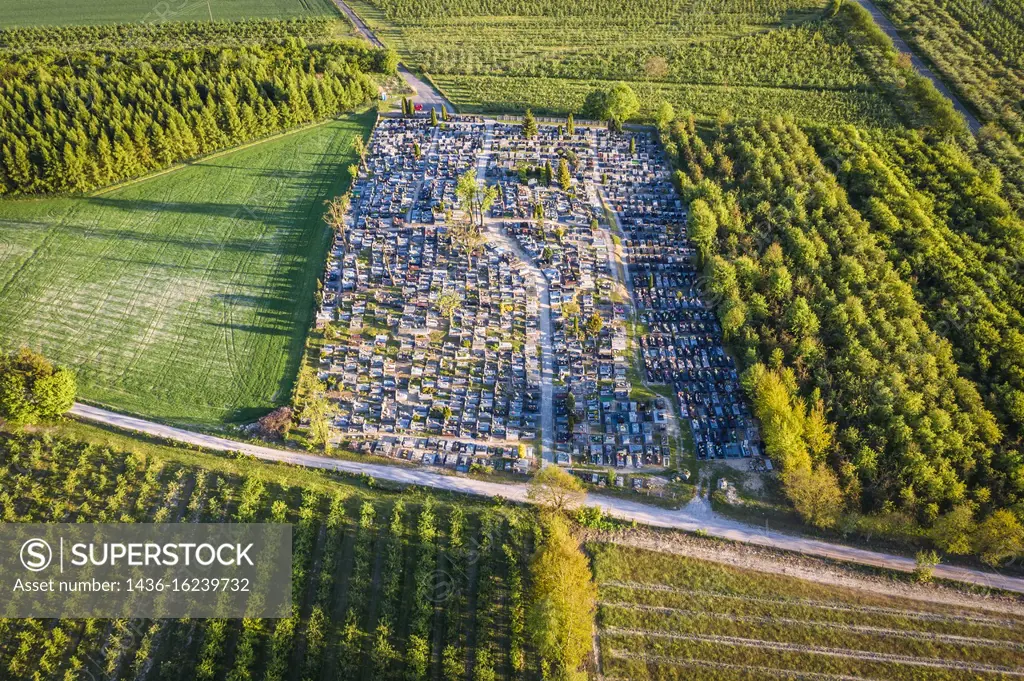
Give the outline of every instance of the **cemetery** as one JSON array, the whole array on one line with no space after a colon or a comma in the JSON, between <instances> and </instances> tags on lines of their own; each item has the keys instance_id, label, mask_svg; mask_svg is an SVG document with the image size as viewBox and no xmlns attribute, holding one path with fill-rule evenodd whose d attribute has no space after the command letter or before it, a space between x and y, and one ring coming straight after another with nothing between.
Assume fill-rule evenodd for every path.
<instances>
[{"instance_id":1,"label":"cemetery","mask_svg":"<svg viewBox=\"0 0 1024 681\"><path fill-rule=\"evenodd\" d=\"M381 117L371 137L328 261L317 323L328 331L320 358L320 374L335 405L332 441L347 449L463 471L483 466L527 474L542 458L563 465L657 471L671 467L670 421L678 415L691 430L698 458L760 457L758 433L740 388L736 368L724 348L715 314L702 298L685 232L686 214L671 185L668 164L655 138L645 130L616 133L597 126L540 126L533 137L523 135L523 125L465 116L437 122L425 117ZM455 190L461 177L473 170L479 187L496 187L493 201L476 219ZM678 404L640 389L647 382L669 386ZM459 235L478 218L480 234L470 246ZM542 440L542 412L551 409L553 430ZM551 355L549 376L540 366L543 354Z\"/></svg>"}]
</instances>

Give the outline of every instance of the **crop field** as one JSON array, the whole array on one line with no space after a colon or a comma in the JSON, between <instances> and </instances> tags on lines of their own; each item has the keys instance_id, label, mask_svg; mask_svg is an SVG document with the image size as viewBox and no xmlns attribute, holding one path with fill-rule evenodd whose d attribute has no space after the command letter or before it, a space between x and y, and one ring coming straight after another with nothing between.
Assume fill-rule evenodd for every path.
<instances>
[{"instance_id":1,"label":"crop field","mask_svg":"<svg viewBox=\"0 0 1024 681\"><path fill-rule=\"evenodd\" d=\"M670 555L602 544L589 545L599 586L599 633L602 670L606 679L750 679L754 678L877 679L995 679L1019 677L1024 671L1024 618L887 597Z\"/></svg>"},{"instance_id":2,"label":"crop field","mask_svg":"<svg viewBox=\"0 0 1024 681\"><path fill-rule=\"evenodd\" d=\"M872 47L850 41L844 15L830 18L823 2L812 0L775 0L763 4L742 0L658 0L654 2L556 2L552 0L352 0L354 9L412 65L422 70L463 109L474 111L516 110L529 106L546 114L578 110L588 92L621 80L630 83L640 96L644 116L664 100L709 119L726 109L741 117L759 117L767 114L790 113L807 120L889 125L895 122L894 111L878 84L882 68Z\"/></svg>"},{"instance_id":3,"label":"crop field","mask_svg":"<svg viewBox=\"0 0 1024 681\"><path fill-rule=\"evenodd\" d=\"M0 512L6 521L256 522L293 523L293 616L285 619L127 620L0 620L0 676L8 680L41 678L182 680L243 679L516 679L527 673L523 631L524 572L533 538L533 516L527 512L472 503L447 504L417 493L385 494L311 474L250 464L241 466L207 457L161 458L150 453L134 454L60 438L42 443L38 437L0 435Z\"/></svg>"},{"instance_id":4,"label":"crop field","mask_svg":"<svg viewBox=\"0 0 1024 681\"><path fill-rule=\"evenodd\" d=\"M337 16L337 10L330 0L109 0L102 2L91 2L87 0L0 0L0 28L51 25L129 23L158 23L168 21L231 21L250 18L290 18L306 16Z\"/></svg>"},{"instance_id":5,"label":"crop field","mask_svg":"<svg viewBox=\"0 0 1024 681\"><path fill-rule=\"evenodd\" d=\"M945 79L967 99L985 121L999 122L1019 140L1024 136L1024 32L1024 5L1018 0L957 0L953 2L936 2L932 0L882 0L881 5L901 30L906 32L913 46L935 64Z\"/></svg>"},{"instance_id":6,"label":"crop field","mask_svg":"<svg viewBox=\"0 0 1024 681\"><path fill-rule=\"evenodd\" d=\"M313 312L314 292L330 233L322 221L323 201L347 187L355 135L366 136L375 113L351 116L214 157L97 196L0 202L0 345L27 344L76 369L82 398L124 411L180 422L213 424L249 420L288 398Z\"/></svg>"},{"instance_id":7,"label":"crop field","mask_svg":"<svg viewBox=\"0 0 1024 681\"><path fill-rule=\"evenodd\" d=\"M980 137L981 149L995 162L1012 194L1011 199L1019 213L1024 214L1024 5L1018 0L957 0L953 2L937 2L933 0L882 0L880 5L918 53L931 62L944 79L976 113L981 122L988 124Z\"/></svg>"}]
</instances>

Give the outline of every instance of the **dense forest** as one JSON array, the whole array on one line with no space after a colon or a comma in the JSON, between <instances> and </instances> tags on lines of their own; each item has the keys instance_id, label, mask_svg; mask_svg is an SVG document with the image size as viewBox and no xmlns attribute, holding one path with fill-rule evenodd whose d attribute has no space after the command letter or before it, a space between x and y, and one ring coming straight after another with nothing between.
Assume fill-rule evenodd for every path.
<instances>
[{"instance_id":1,"label":"dense forest","mask_svg":"<svg viewBox=\"0 0 1024 681\"><path fill-rule=\"evenodd\" d=\"M976 171L958 146L914 132L859 132L852 128L816 131L812 139L789 119L743 124L701 137L691 119L673 124L667 145L680 167L677 177L684 197L691 202L690 230L727 338L745 370L744 380L762 424L767 450L782 467L785 490L805 519L822 526L835 526L846 513L870 513L889 522L891 529L949 525L938 522L953 512L970 517L1024 501L1024 468L1020 448L1024 338L1021 334L1019 267L1021 223L998 193L998 183Z\"/></svg>"},{"instance_id":2,"label":"dense forest","mask_svg":"<svg viewBox=\"0 0 1024 681\"><path fill-rule=\"evenodd\" d=\"M184 160L338 114L369 101L378 91L370 72L393 73L397 63L392 53L347 41L308 43L299 36L239 47L212 46L163 48L141 43L120 48L103 48L66 52L50 48L27 52L2 52L4 78L0 80L0 193L11 195L87 191L162 168ZM102 29L52 29L60 35L82 31L83 35L100 36ZM253 24L240 24L243 39ZM297 26L302 22L261 22Z\"/></svg>"}]
</instances>

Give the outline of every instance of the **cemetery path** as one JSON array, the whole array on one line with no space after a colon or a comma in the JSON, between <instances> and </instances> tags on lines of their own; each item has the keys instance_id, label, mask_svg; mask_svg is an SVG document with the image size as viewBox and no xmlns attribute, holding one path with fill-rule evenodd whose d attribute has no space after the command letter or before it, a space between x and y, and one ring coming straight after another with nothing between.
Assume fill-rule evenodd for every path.
<instances>
[{"instance_id":1,"label":"cemetery path","mask_svg":"<svg viewBox=\"0 0 1024 681\"><path fill-rule=\"evenodd\" d=\"M609 267L618 285L626 291L629 308L629 317L633 317L636 308L634 291L628 263L622 252L622 247L613 239L612 227L621 235L618 223L620 217L617 212L611 209L604 195L590 187L592 204L599 210L604 210L608 216L614 216L615 224L602 225L606 246ZM669 415L667 426L669 436L675 443L677 452L684 452L681 430L681 422L676 412L675 399L670 398L665 400ZM635 365L643 385L653 392L658 392L647 379L640 355L639 349L633 349L633 356L630 361ZM673 459L672 465L679 469L683 467L678 454Z\"/></svg>"},{"instance_id":2,"label":"cemetery path","mask_svg":"<svg viewBox=\"0 0 1024 681\"><path fill-rule=\"evenodd\" d=\"M502 220L495 218L485 218L484 223L489 235L514 253L519 260L529 269L535 281L539 295L539 332L538 345L540 350L541 422L541 443L540 452L542 462L554 463L554 437L553 366L550 295L547 279L539 268L522 248L518 241L501 232L500 224ZM490 164L494 121L489 119L485 124L485 132L482 150L478 157L477 176L480 183L485 184L487 179L487 170Z\"/></svg>"},{"instance_id":3,"label":"cemetery path","mask_svg":"<svg viewBox=\"0 0 1024 681\"><path fill-rule=\"evenodd\" d=\"M530 270L536 282L539 295L539 323L540 331L538 343L541 353L540 364L541 406L541 454L544 462L554 463L554 446L553 359L550 298L548 282L542 271L533 262L517 241L500 232L496 226L487 232L492 238L512 251ZM492 225L500 221L488 218L487 222Z\"/></svg>"},{"instance_id":4,"label":"cemetery path","mask_svg":"<svg viewBox=\"0 0 1024 681\"><path fill-rule=\"evenodd\" d=\"M263 460L341 472L354 475L364 474L399 484L427 487L456 493L505 499L526 504L528 485L524 483L507 484L438 473L426 468L388 465L341 460L307 453L245 443L145 420L78 403L71 409L70 414L81 419L212 450L238 452ZM862 549L752 526L713 514L696 518L688 509L672 510L596 493L587 494L585 504L599 507L609 516L650 526L694 532L701 531L709 535L737 542L881 568L910 572L916 564L913 558ZM1024 593L1024 578L947 565L938 565L935 570L935 577L965 582L985 587Z\"/></svg>"},{"instance_id":5,"label":"cemetery path","mask_svg":"<svg viewBox=\"0 0 1024 681\"><path fill-rule=\"evenodd\" d=\"M414 104L422 104L425 111L432 108L445 109L455 114L455 108L432 84L413 73L403 64L399 64L398 73L412 90L416 93L412 100ZM372 45L382 48L386 47L363 20L342 0L335 0L335 4L353 25L357 32L369 41Z\"/></svg>"},{"instance_id":6,"label":"cemetery path","mask_svg":"<svg viewBox=\"0 0 1024 681\"><path fill-rule=\"evenodd\" d=\"M917 53L912 50L908 43L904 40L891 20L870 0L856 0L872 17L875 22L880 28L892 41L897 50L909 55L914 70L932 82L936 89L952 103L955 110L964 117L972 134L977 134L981 127L981 123L971 111Z\"/></svg>"}]
</instances>

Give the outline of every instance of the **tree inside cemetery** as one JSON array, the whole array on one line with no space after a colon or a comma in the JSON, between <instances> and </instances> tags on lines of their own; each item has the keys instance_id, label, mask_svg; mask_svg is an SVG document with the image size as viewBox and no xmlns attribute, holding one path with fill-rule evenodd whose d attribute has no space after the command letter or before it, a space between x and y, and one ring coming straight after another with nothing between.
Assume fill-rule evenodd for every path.
<instances>
[{"instance_id":1,"label":"tree inside cemetery","mask_svg":"<svg viewBox=\"0 0 1024 681\"><path fill-rule=\"evenodd\" d=\"M462 303L462 298L455 290L447 289L440 294L436 302L436 306L439 313L445 317L451 325L453 320L454 314Z\"/></svg>"},{"instance_id":2,"label":"tree inside cemetery","mask_svg":"<svg viewBox=\"0 0 1024 681\"><path fill-rule=\"evenodd\" d=\"M470 221L466 220L456 220L448 228L450 240L454 249L466 257L468 267L473 268L473 257L483 249L486 240L479 227Z\"/></svg>"},{"instance_id":3,"label":"tree inside cemetery","mask_svg":"<svg viewBox=\"0 0 1024 681\"><path fill-rule=\"evenodd\" d=\"M325 203L327 209L323 217L324 220L336 235L339 245L344 249L345 241L345 215L349 208L351 201L350 194L346 193L343 195L329 199Z\"/></svg>"},{"instance_id":4,"label":"tree inside cemetery","mask_svg":"<svg viewBox=\"0 0 1024 681\"><path fill-rule=\"evenodd\" d=\"M558 176L559 184L563 191L567 191L571 188L572 182L572 177L569 169L567 160L565 158L561 158L559 162Z\"/></svg>"},{"instance_id":5,"label":"tree inside cemetery","mask_svg":"<svg viewBox=\"0 0 1024 681\"><path fill-rule=\"evenodd\" d=\"M456 194L462 208L466 213L472 225L480 230L484 228L484 218L498 196L498 188L493 185L488 186L478 181L475 169L470 169L459 177L456 186Z\"/></svg>"},{"instance_id":6,"label":"tree inside cemetery","mask_svg":"<svg viewBox=\"0 0 1024 681\"><path fill-rule=\"evenodd\" d=\"M534 116L531 110L527 109L523 118L522 125L522 132L524 137L528 139L535 138L538 134L538 127Z\"/></svg>"}]
</instances>

